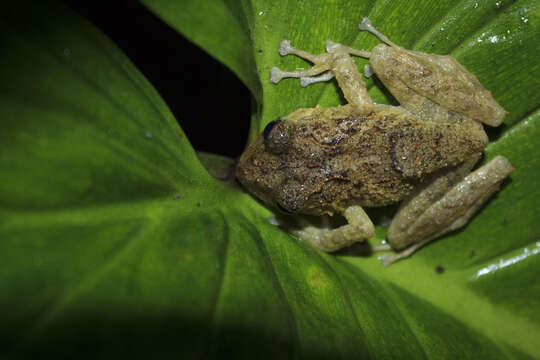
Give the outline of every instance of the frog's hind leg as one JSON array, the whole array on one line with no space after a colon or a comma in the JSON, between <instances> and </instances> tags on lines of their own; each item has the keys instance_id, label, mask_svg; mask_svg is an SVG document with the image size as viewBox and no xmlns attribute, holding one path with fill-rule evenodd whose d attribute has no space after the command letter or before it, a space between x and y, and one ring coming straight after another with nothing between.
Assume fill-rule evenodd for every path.
<instances>
[{"instance_id":1,"label":"frog's hind leg","mask_svg":"<svg viewBox=\"0 0 540 360\"><path fill-rule=\"evenodd\" d=\"M374 226L362 207L358 206L351 206L345 210L344 215L349 223L337 228L331 229L327 227L322 228L314 226L310 224L301 229L291 231L293 234L323 250L328 252L332 252L351 245L356 242L362 241L373 236L375 232Z\"/></svg>"},{"instance_id":2,"label":"frog's hind leg","mask_svg":"<svg viewBox=\"0 0 540 360\"><path fill-rule=\"evenodd\" d=\"M463 227L480 208L499 188L501 182L514 170L508 159L502 156L497 156L488 163L466 176L480 156L479 154L458 167L440 174L424 187L420 189L401 205L388 230L387 238L393 249L400 250L410 245L407 249L394 255L380 257L384 264L388 265L398 260L409 256L421 247L436 238L446 233Z\"/></svg>"}]
</instances>

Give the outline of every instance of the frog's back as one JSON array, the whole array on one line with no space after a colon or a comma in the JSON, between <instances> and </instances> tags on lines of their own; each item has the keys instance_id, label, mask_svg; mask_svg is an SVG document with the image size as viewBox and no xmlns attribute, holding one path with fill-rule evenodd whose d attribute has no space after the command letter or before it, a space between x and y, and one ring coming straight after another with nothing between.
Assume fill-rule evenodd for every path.
<instances>
[{"instance_id":1,"label":"frog's back","mask_svg":"<svg viewBox=\"0 0 540 360\"><path fill-rule=\"evenodd\" d=\"M347 137L325 135L325 143L319 142L325 154L316 172L312 172L306 182L319 183L319 192L313 194L302 212L316 214L320 208L326 208L324 212L328 213L339 212L352 205L358 205L366 207L384 206L400 201L411 192L414 187L414 182L404 176L395 158L395 146L402 135L401 126L404 122L401 117L389 116L377 113L367 117L349 117L341 119L332 119ZM313 129L306 129L306 139Z\"/></svg>"},{"instance_id":2,"label":"frog's back","mask_svg":"<svg viewBox=\"0 0 540 360\"><path fill-rule=\"evenodd\" d=\"M487 143L487 139L481 125L470 122L470 126L463 127L454 125L420 121L413 115L399 107L388 106L366 117L351 117L330 119L336 124L332 133L320 131L320 124L312 120L305 124L312 124L297 133L299 139L303 138L310 142L316 141L324 153L317 165L311 164L312 171L302 171L301 159L295 165L297 174L302 173L306 185L310 184L315 189L298 211L303 213L316 214L340 212L352 205L368 207L386 206L400 201L430 174L446 167L458 165L475 153L481 152ZM316 153L313 149L308 149L311 154ZM471 137L470 132L477 132Z\"/></svg>"},{"instance_id":3,"label":"frog's back","mask_svg":"<svg viewBox=\"0 0 540 360\"><path fill-rule=\"evenodd\" d=\"M314 215L339 213L352 205L371 207L383 206L398 202L411 193L414 188L431 174L445 167L458 165L471 156L482 151L488 141L480 123L464 119L451 123L421 121L402 107L378 106L374 112L366 116L355 115L354 109L347 105L338 108L326 108L301 109L270 125L250 146L244 153L237 168L237 176L246 187L264 201L293 212Z\"/></svg>"}]
</instances>

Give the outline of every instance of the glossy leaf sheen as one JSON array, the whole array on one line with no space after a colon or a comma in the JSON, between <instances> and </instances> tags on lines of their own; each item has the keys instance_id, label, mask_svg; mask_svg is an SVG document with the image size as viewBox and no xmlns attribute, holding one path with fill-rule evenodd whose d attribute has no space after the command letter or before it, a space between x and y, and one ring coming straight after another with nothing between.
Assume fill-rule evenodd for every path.
<instances>
[{"instance_id":1,"label":"glossy leaf sheen","mask_svg":"<svg viewBox=\"0 0 540 360\"><path fill-rule=\"evenodd\" d=\"M306 51L322 51L327 38L369 50L378 42L370 35L357 32L358 19L365 16L397 43L419 50L453 54L486 85L509 113L503 127L489 130L492 141L486 152L488 158L500 153L508 157L516 169L501 190L465 228L430 245L410 258L385 269L374 256L336 256L322 253L267 223L270 212L237 188L216 181L207 174L162 99L122 53L96 29L65 8L18 3L2 10L1 18L0 115L4 130L0 133L0 285L1 295L0 352L15 357L48 353L64 357L130 355L205 357L227 354L239 357L472 358L539 358L540 318L540 250L538 226L540 159L535 152L539 142L540 65L537 61L540 13L536 0L494 3L486 1L341 1L216 1L206 2L158 0L144 2L158 15L230 67L250 87L257 102L252 134L274 119L300 107L342 103L334 82L301 88L296 80L286 80L276 86L267 81L271 66L289 69L307 65L295 57L279 57L276 47L284 37ZM369 80L370 92L377 102L391 101L381 86ZM385 228L378 225L376 242L384 238Z\"/></svg>"}]
</instances>

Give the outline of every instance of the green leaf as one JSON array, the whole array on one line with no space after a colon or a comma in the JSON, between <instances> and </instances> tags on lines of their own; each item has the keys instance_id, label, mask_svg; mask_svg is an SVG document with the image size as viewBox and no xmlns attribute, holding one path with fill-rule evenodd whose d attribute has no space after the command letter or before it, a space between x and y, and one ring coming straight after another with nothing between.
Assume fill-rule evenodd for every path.
<instances>
[{"instance_id":1,"label":"green leaf","mask_svg":"<svg viewBox=\"0 0 540 360\"><path fill-rule=\"evenodd\" d=\"M356 30L359 19L365 16L397 43L419 50L453 54L486 85L509 113L504 126L491 131L487 157L504 154L516 168L507 184L464 229L440 239L406 260L384 269L375 256L339 256L324 254L267 223L271 213L239 188L216 181L206 172L163 101L123 54L91 25L63 7L21 1L5 7L0 15L0 118L4 127L0 135L0 306L0 354L14 358L54 355L61 357L208 357L228 355L235 357L428 358L540 358L537 340L540 336L540 249L538 225L540 159L534 152L539 143L540 66L535 55L539 53L540 11L536 1L340 1L210 1L146 1L151 9L234 70L250 88L257 102L252 135L268 122L299 107L341 104L339 92L332 82L302 89L293 79L273 86L268 79L272 65L288 69L307 65L294 57L280 58L276 49L283 38L308 51L321 52L327 38L362 48L371 48L377 40ZM370 92L377 102L390 101L380 84L369 82ZM378 225L376 242L384 238L385 228Z\"/></svg>"}]
</instances>

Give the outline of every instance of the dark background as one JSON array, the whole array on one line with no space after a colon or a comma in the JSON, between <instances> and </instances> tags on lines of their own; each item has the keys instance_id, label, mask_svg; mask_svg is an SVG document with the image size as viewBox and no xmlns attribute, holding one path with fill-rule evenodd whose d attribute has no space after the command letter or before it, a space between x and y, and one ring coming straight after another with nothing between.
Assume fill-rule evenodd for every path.
<instances>
[{"instance_id":1,"label":"dark background","mask_svg":"<svg viewBox=\"0 0 540 360\"><path fill-rule=\"evenodd\" d=\"M134 0L119 0L110 2L92 1L67 1L68 5L95 25L118 45L158 91L173 113L196 151L205 151L233 157L239 156L246 144L250 118L250 92L230 70L171 28L143 6Z\"/></svg>"}]
</instances>

